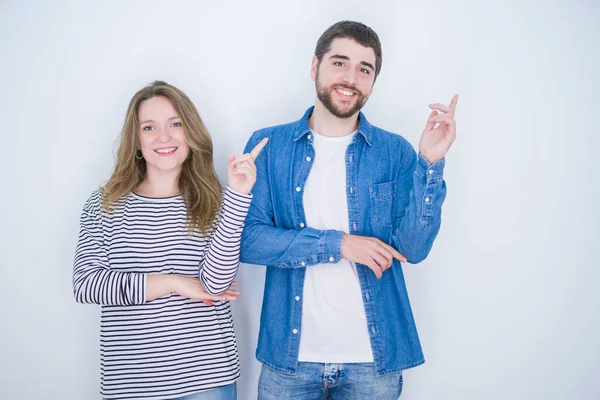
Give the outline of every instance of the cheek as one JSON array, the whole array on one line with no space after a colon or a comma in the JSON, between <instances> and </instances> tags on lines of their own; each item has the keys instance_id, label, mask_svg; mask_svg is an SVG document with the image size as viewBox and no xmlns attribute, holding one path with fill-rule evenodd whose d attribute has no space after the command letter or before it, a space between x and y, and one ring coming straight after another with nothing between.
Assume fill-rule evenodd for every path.
<instances>
[{"instance_id":1,"label":"cheek","mask_svg":"<svg viewBox=\"0 0 600 400\"><path fill-rule=\"evenodd\" d=\"M370 76L366 76L363 80L360 81L360 89L364 95L370 95L373 85L373 80Z\"/></svg>"},{"instance_id":2,"label":"cheek","mask_svg":"<svg viewBox=\"0 0 600 400\"><path fill-rule=\"evenodd\" d=\"M180 147L180 150L182 150L182 154L185 154L186 158L190 151L188 144L185 142L183 142Z\"/></svg>"},{"instance_id":3,"label":"cheek","mask_svg":"<svg viewBox=\"0 0 600 400\"><path fill-rule=\"evenodd\" d=\"M172 136L179 142L179 149L182 150L182 153L188 154L189 152L189 146L185 137L185 135L183 131L179 132L176 132L178 133Z\"/></svg>"},{"instance_id":4,"label":"cheek","mask_svg":"<svg viewBox=\"0 0 600 400\"><path fill-rule=\"evenodd\" d=\"M152 138L145 132L138 134L138 138L139 146L143 149L149 148L152 142Z\"/></svg>"}]
</instances>

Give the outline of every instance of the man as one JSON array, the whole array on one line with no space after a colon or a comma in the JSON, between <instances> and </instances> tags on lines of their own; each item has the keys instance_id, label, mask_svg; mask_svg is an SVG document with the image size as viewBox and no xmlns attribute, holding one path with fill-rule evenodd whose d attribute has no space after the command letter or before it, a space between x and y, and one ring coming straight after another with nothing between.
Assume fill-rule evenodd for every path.
<instances>
[{"instance_id":1,"label":"man","mask_svg":"<svg viewBox=\"0 0 600 400\"><path fill-rule=\"evenodd\" d=\"M259 399L397 399L402 389L402 370L422 364L424 360L409 302L400 262L418 263L427 257L439 229L441 210L446 190L442 175L445 155L455 138L454 110L458 99L455 95L449 107L434 103L419 145L419 156L404 138L371 125L360 111L368 99L381 66L381 47L377 33L360 22L342 21L331 26L318 40L310 71L318 92L315 104L298 121L257 131L247 143L246 153L264 138L269 138L269 145L256 160L258 175L253 191L253 199L242 236L241 258L243 262L267 265L266 282L256 358L263 363L258 392Z\"/></svg>"}]
</instances>

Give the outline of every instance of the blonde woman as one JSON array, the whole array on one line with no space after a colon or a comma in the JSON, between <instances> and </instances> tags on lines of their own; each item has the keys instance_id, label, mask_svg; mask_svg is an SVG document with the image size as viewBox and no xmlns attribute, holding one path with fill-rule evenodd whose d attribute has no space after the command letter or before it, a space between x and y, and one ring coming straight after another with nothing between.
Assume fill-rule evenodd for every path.
<instances>
[{"instance_id":1,"label":"blonde woman","mask_svg":"<svg viewBox=\"0 0 600 400\"><path fill-rule=\"evenodd\" d=\"M79 239L74 261L73 284L75 298L78 302L102 305L101 328L101 393L104 399L235 399L240 368L229 303L240 294L232 288L239 263L240 236L251 199L250 192L257 178L254 160L267 142L262 142L250 153L238 157L230 156L228 162L228 186L223 193L214 170L212 141L193 103L183 92L164 82L157 81L137 92L130 102L121 136L114 172L104 187L92 194L83 209Z\"/></svg>"}]
</instances>

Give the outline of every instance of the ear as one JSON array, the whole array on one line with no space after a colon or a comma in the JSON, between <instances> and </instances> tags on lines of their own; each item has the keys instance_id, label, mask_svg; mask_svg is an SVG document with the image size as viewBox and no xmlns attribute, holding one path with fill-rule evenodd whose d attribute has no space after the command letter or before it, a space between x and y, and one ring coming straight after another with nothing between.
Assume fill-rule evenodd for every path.
<instances>
[{"instance_id":1,"label":"ear","mask_svg":"<svg viewBox=\"0 0 600 400\"><path fill-rule=\"evenodd\" d=\"M315 81L318 68L318 60L316 56L313 56L311 66L311 80Z\"/></svg>"}]
</instances>

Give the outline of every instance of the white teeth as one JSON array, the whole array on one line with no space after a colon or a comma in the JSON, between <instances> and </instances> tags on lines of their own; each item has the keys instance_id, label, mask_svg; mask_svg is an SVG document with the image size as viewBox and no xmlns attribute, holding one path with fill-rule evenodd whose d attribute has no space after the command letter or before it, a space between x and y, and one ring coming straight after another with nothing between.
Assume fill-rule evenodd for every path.
<instances>
[{"instance_id":1,"label":"white teeth","mask_svg":"<svg viewBox=\"0 0 600 400\"><path fill-rule=\"evenodd\" d=\"M158 149L155 150L156 152L165 154L168 153L175 151L177 149L174 147L170 148L166 148Z\"/></svg>"},{"instance_id":2,"label":"white teeth","mask_svg":"<svg viewBox=\"0 0 600 400\"><path fill-rule=\"evenodd\" d=\"M352 96L354 93L351 91L346 90L342 89L338 89L338 91L342 94L346 96Z\"/></svg>"}]
</instances>

